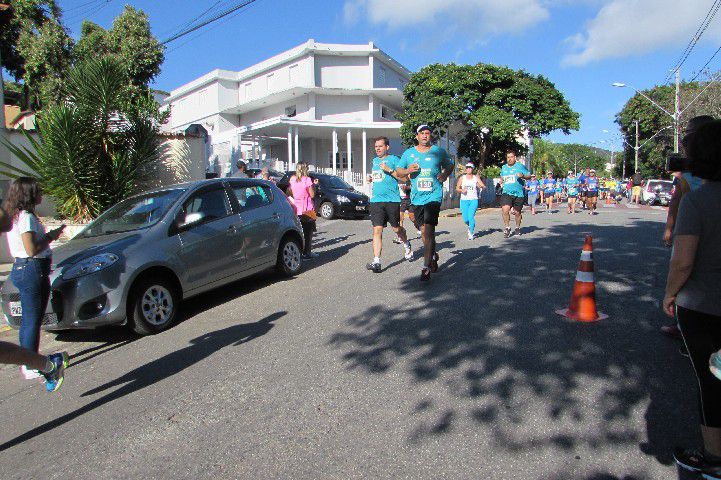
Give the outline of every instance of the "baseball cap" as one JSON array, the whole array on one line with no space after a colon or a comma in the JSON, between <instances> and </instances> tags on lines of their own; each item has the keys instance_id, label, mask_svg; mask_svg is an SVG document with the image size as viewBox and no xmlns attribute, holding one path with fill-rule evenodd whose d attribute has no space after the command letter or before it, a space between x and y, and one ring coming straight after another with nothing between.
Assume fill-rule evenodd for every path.
<instances>
[{"instance_id":1,"label":"baseball cap","mask_svg":"<svg viewBox=\"0 0 721 480\"><path fill-rule=\"evenodd\" d=\"M532 172L531 177L536 177L536 175L537 174L533 173Z\"/></svg>"},{"instance_id":2,"label":"baseball cap","mask_svg":"<svg viewBox=\"0 0 721 480\"><path fill-rule=\"evenodd\" d=\"M465 167L470 168L475 168L475 165L471 162L469 162L465 164Z\"/></svg>"},{"instance_id":3,"label":"baseball cap","mask_svg":"<svg viewBox=\"0 0 721 480\"><path fill-rule=\"evenodd\" d=\"M596 173L596 170L594 169L590 169L590 173Z\"/></svg>"},{"instance_id":4,"label":"baseball cap","mask_svg":"<svg viewBox=\"0 0 721 480\"><path fill-rule=\"evenodd\" d=\"M417 127L419 128L416 129L416 133L419 133L424 130L432 131L431 127L430 126L426 124L423 124Z\"/></svg>"}]
</instances>

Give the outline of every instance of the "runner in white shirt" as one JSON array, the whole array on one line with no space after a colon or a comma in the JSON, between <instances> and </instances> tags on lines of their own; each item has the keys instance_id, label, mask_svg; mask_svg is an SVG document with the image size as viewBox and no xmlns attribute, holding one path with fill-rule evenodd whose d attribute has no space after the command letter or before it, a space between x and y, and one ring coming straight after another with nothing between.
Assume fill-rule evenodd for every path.
<instances>
[{"instance_id":1,"label":"runner in white shirt","mask_svg":"<svg viewBox=\"0 0 721 480\"><path fill-rule=\"evenodd\" d=\"M469 162L465 166L466 173L458 179L455 190L461 194L460 203L460 208L464 222L468 227L468 239L473 241L475 228L475 213L477 210L479 202L479 194L480 190L484 189L485 185L478 176L473 174L474 164Z\"/></svg>"}]
</instances>

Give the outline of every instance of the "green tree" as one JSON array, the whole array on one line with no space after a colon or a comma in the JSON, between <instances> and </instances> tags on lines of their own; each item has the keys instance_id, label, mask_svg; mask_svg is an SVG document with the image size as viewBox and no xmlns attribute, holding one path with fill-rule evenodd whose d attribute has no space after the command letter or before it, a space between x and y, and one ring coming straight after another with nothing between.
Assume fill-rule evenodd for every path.
<instances>
[{"instance_id":1,"label":"green tree","mask_svg":"<svg viewBox=\"0 0 721 480\"><path fill-rule=\"evenodd\" d=\"M579 144L564 144L556 143L541 139L536 139L534 142L534 149L533 166L535 171L541 173L549 171L553 171L556 176L565 176L568 171L574 171L574 167L579 172L586 168L596 169L601 177L605 174L606 163L610 163L610 152L608 152L585 145Z\"/></svg>"},{"instance_id":2,"label":"green tree","mask_svg":"<svg viewBox=\"0 0 721 480\"><path fill-rule=\"evenodd\" d=\"M482 168L487 164L499 164L504 160L503 151L509 147L519 148L518 137L527 132L535 138L559 129L566 133L579 128L579 116L550 81L542 76L538 76L504 67L480 63L476 65L434 64L425 67L413 75L404 90L403 112L398 117L402 123L401 134L404 143L411 146L414 135L414 127L425 122L442 135L449 131L460 132L459 155L473 159L474 163Z\"/></svg>"},{"instance_id":3,"label":"green tree","mask_svg":"<svg viewBox=\"0 0 721 480\"><path fill-rule=\"evenodd\" d=\"M57 200L57 208L60 215L78 221L90 220L112 205L141 189L151 177L153 169L161 155L157 124L152 117L152 106L146 103L131 103L127 92L129 84L125 70L117 58L106 56L83 63L71 69L63 93L63 101L46 108L38 114L37 122L40 142L25 134L33 148L25 149L6 143L7 147L26 164L27 169L20 169L0 161L1 173L12 178L21 175L37 176L45 192Z\"/></svg>"}]
</instances>

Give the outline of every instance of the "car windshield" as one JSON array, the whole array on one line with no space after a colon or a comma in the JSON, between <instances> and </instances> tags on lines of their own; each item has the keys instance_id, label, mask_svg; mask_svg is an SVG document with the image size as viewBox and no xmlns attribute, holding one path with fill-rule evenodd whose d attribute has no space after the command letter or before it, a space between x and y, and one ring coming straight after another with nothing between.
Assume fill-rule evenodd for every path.
<instances>
[{"instance_id":1,"label":"car windshield","mask_svg":"<svg viewBox=\"0 0 721 480\"><path fill-rule=\"evenodd\" d=\"M664 192L670 192L672 189L672 182L668 182L652 181L648 184L652 191L657 189L657 188Z\"/></svg>"},{"instance_id":2,"label":"car windshield","mask_svg":"<svg viewBox=\"0 0 721 480\"><path fill-rule=\"evenodd\" d=\"M339 189L345 189L349 190L354 188L342 179L338 177L334 176L329 176L327 177L319 177L321 182L323 186L330 188Z\"/></svg>"},{"instance_id":3,"label":"car windshield","mask_svg":"<svg viewBox=\"0 0 721 480\"><path fill-rule=\"evenodd\" d=\"M172 189L135 196L122 201L112 207L91 223L76 236L80 238L86 238L115 233L132 231L152 226L158 222L167 212L173 203L184 193L186 189Z\"/></svg>"}]
</instances>

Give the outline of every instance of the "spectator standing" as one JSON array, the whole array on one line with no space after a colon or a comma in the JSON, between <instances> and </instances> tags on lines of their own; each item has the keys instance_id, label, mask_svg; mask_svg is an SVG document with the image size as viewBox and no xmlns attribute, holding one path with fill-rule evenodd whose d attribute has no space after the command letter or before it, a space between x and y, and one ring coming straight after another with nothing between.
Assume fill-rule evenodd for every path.
<instances>
[{"instance_id":1,"label":"spectator standing","mask_svg":"<svg viewBox=\"0 0 721 480\"><path fill-rule=\"evenodd\" d=\"M232 176L232 177L237 178L248 178L247 170L247 166L245 162L241 160L240 160L236 162L237 170Z\"/></svg>"},{"instance_id":2,"label":"spectator standing","mask_svg":"<svg viewBox=\"0 0 721 480\"><path fill-rule=\"evenodd\" d=\"M639 204L641 195L641 191L643 182L643 178L639 171L637 171L631 176L632 188L632 193L631 202L634 203Z\"/></svg>"},{"instance_id":3,"label":"spectator standing","mask_svg":"<svg viewBox=\"0 0 721 480\"><path fill-rule=\"evenodd\" d=\"M697 190L687 193L681 201L674 231L673 248L663 305L665 313L676 318L686 345L699 388L701 429L703 444L703 451L680 450L674 451L674 457L679 465L688 470L704 473L704 478L721 479L721 383L709 369L710 356L721 348L721 303L717 302L721 294L721 189L721 121L717 120L701 126L691 139L688 151L690 162L690 174L703 179L703 183Z\"/></svg>"},{"instance_id":4,"label":"spectator standing","mask_svg":"<svg viewBox=\"0 0 721 480\"><path fill-rule=\"evenodd\" d=\"M315 196L315 187L313 181L308 174L308 166L304 163L298 163L296 169L296 174L290 178L290 187L294 201L296 211L300 218L304 234L304 248L303 257L307 259L312 258L318 255L311 252L311 247L313 233L316 231L316 213L314 208L313 199Z\"/></svg>"}]
</instances>

